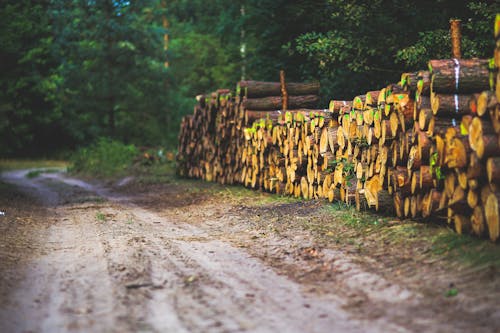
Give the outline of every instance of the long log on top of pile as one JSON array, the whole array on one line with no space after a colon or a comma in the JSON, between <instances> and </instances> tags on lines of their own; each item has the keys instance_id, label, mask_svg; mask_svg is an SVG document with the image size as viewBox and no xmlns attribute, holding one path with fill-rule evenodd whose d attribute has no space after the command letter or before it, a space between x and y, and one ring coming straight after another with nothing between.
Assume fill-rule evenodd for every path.
<instances>
[{"instance_id":1,"label":"long log on top of pile","mask_svg":"<svg viewBox=\"0 0 500 333\"><path fill-rule=\"evenodd\" d=\"M279 82L248 81L241 81L237 84L236 93L237 96L244 96L248 98L256 98L272 96L282 96L281 83ZM313 82L311 83L286 83L286 88L288 95L292 96L311 95L319 95L320 86L319 82Z\"/></svg>"},{"instance_id":2,"label":"long log on top of pile","mask_svg":"<svg viewBox=\"0 0 500 333\"><path fill-rule=\"evenodd\" d=\"M281 96L268 96L270 97L255 98L251 98L243 100L243 107L246 109L258 111L274 110L278 110L282 108L283 100ZM319 96L315 95L304 95L300 96L288 96L288 109L307 108L312 108L316 107L319 101Z\"/></svg>"},{"instance_id":3,"label":"long log on top of pile","mask_svg":"<svg viewBox=\"0 0 500 333\"><path fill-rule=\"evenodd\" d=\"M429 70L432 74L431 85L431 90L437 93L469 93L487 90L490 88L490 79L489 60L485 59L445 59L441 60L433 60L429 61Z\"/></svg>"}]
</instances>

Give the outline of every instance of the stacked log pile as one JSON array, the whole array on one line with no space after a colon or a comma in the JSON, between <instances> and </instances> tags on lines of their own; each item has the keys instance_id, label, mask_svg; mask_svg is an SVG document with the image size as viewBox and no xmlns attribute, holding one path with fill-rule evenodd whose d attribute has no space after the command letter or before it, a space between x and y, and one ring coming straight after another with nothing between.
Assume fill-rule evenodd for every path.
<instances>
[{"instance_id":1,"label":"stacked log pile","mask_svg":"<svg viewBox=\"0 0 500 333\"><path fill-rule=\"evenodd\" d=\"M240 116L243 118L245 143L242 152L242 161L243 165L240 182L246 186L283 194L288 193L292 195L297 187L296 175L302 171L303 155L298 156L299 134L298 128L303 121L298 115L313 113L315 109L306 109L315 107L318 103L319 83L285 83L283 73L281 82L240 81L237 86L237 99L239 103Z\"/></svg>"},{"instance_id":2,"label":"stacked log pile","mask_svg":"<svg viewBox=\"0 0 500 333\"><path fill-rule=\"evenodd\" d=\"M430 61L428 70L402 74L400 82L355 97L352 101L332 100L328 109L317 109L319 87L318 83L285 83L283 75L280 82L240 81L234 96L227 90L220 90L208 96L201 96L193 114L183 119L179 140L179 171L180 175L227 183L239 183L251 188L309 199L341 200L362 209L371 207L393 213L399 217L444 219L454 226L457 232L486 236L495 241L499 239L500 213L500 76L500 16L495 23L496 50L492 61L477 59L464 60L456 58Z\"/></svg>"}]
</instances>

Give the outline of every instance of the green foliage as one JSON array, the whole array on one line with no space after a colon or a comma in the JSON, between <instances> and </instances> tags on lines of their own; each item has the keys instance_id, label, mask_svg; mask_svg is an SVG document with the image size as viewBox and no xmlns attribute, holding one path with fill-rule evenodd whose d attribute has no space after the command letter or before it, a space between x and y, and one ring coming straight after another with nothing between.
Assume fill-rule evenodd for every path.
<instances>
[{"instance_id":1,"label":"green foliage","mask_svg":"<svg viewBox=\"0 0 500 333\"><path fill-rule=\"evenodd\" d=\"M194 96L221 88L233 88L246 67L246 79L277 81L279 69L285 69L288 82L320 79L324 106L330 98L349 99L363 92L398 81L401 72L426 68L426 62L431 58L449 57L448 19L456 17L462 20L464 57L490 57L493 49L492 31L494 15L500 11L499 1L485 1L457 2L453 0L423 1L397 0L311 0L275 0L239 1L215 0L208 4L201 0L167 2L164 9L159 0L130 1L28 0L4 0L0 6L0 71L0 151L2 155L17 153L39 153L52 149L71 148L88 144L103 136L139 145L175 147L181 116L193 112ZM168 52L164 50L163 37L168 32L169 38ZM162 24L163 17L169 21L169 28L165 30ZM246 59L242 58L241 49L246 49ZM167 58L171 67L165 68L164 63Z\"/></svg>"},{"instance_id":2,"label":"green foliage","mask_svg":"<svg viewBox=\"0 0 500 333\"><path fill-rule=\"evenodd\" d=\"M54 49L60 62L53 75L46 79L47 98L53 102L56 108L63 116L65 129L70 132L77 143L86 143L100 136L109 136L128 142L134 142L140 144L152 144L161 141L163 132L167 132L168 115L165 114L167 73L163 65L164 55L161 47L163 34L159 26L161 19L151 14L157 5L156 1L127 2L121 1L107 1L82 3L78 1L53 1L50 12L54 19L53 29L55 30Z\"/></svg>"},{"instance_id":3,"label":"green foliage","mask_svg":"<svg viewBox=\"0 0 500 333\"><path fill-rule=\"evenodd\" d=\"M58 114L53 111L51 103L46 101L42 82L44 77L50 73L50 69L54 66L54 60L50 53L51 40L49 19L46 15L47 2L26 0L12 1L1 1L0 8L0 69L1 74L0 79L0 155L5 156L21 149L32 152L44 146L48 146L48 142L45 138L46 133L60 134L57 128ZM38 148L32 146L35 141Z\"/></svg>"},{"instance_id":4,"label":"green foliage","mask_svg":"<svg viewBox=\"0 0 500 333\"><path fill-rule=\"evenodd\" d=\"M495 14L500 11L500 4L497 0L496 4L491 5L484 1L476 1L474 2L469 2L464 10L469 10L467 16L457 17L462 19L462 42L461 49L463 58L471 58L475 57L484 58L489 58L495 45L492 37L492 30ZM416 68L426 68L428 59L450 58L451 41L449 29L443 29L426 30L418 34L419 38L414 44L402 49L397 52L396 60Z\"/></svg>"},{"instance_id":5,"label":"green foliage","mask_svg":"<svg viewBox=\"0 0 500 333\"><path fill-rule=\"evenodd\" d=\"M73 156L71 160L72 165L68 171L93 175L103 177L117 177L123 175L132 165L139 152L137 148L133 145L126 145L120 142L101 137L95 144L77 151Z\"/></svg>"}]
</instances>

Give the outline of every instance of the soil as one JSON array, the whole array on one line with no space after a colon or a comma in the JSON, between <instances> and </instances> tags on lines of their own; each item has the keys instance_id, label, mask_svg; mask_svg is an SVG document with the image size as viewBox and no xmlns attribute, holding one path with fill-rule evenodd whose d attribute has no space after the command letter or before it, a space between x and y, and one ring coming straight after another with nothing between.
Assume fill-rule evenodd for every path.
<instances>
[{"instance_id":1,"label":"soil","mask_svg":"<svg viewBox=\"0 0 500 333\"><path fill-rule=\"evenodd\" d=\"M0 332L359 332L500 332L500 270L496 264L472 265L433 251L431 238L442 234L444 228L418 225L413 222L396 222L388 218L367 214L361 216L346 209L337 210L322 202L287 199L233 187L194 181L175 180L160 184L145 184L131 177L106 185L72 178L61 172L44 173L32 178L27 177L29 169L3 173L0 186L0 238ZM372 223L371 227L356 228L361 218ZM500 251L493 245L487 251Z\"/></svg>"}]
</instances>

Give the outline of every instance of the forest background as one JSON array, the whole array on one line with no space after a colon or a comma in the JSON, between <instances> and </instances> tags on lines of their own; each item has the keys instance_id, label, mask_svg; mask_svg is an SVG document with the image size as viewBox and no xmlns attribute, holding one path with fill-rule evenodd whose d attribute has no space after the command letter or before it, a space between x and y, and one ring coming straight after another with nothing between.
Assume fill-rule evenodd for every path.
<instances>
[{"instance_id":1,"label":"forest background","mask_svg":"<svg viewBox=\"0 0 500 333\"><path fill-rule=\"evenodd\" d=\"M311 1L259 0L252 1L152 0L3 0L0 5L0 152L0 156L46 156L65 153L107 138L129 145L142 146L159 146L175 150L180 119L192 111L196 95L220 88L234 89L236 82L242 79L278 81L280 68L286 71L287 81L308 81L317 80L321 82L322 107L326 106L329 99L351 99L356 95L399 81L401 72L425 69L430 58L450 58L449 19L462 19L462 57L491 58L494 49L493 32L494 15L500 11L500 1L411 0L315 0Z\"/></svg>"}]
</instances>

